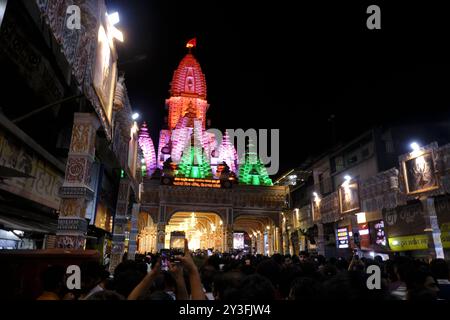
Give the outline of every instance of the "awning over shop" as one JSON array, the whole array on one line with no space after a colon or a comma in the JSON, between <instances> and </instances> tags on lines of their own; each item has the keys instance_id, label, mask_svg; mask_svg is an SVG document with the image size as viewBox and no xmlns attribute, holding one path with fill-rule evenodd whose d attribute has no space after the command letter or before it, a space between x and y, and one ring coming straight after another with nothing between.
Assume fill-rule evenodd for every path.
<instances>
[{"instance_id":1,"label":"awning over shop","mask_svg":"<svg viewBox=\"0 0 450 320\"><path fill-rule=\"evenodd\" d=\"M29 232L48 234L56 234L58 217L56 213L53 209L40 205L32 201L22 198L0 190L0 229L11 230L19 230Z\"/></svg>"},{"instance_id":2,"label":"awning over shop","mask_svg":"<svg viewBox=\"0 0 450 320\"><path fill-rule=\"evenodd\" d=\"M46 234L51 233L55 233L57 225L56 224L53 226L46 223L41 223L34 221L25 221L15 218L0 216L0 228L8 230L18 230L30 232L41 233Z\"/></svg>"}]
</instances>

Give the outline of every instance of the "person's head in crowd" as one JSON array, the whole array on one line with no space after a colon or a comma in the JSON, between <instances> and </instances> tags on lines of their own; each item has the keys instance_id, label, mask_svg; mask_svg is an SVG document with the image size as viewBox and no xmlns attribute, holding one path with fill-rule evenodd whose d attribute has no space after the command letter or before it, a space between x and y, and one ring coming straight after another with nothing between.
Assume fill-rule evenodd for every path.
<instances>
[{"instance_id":1,"label":"person's head in crowd","mask_svg":"<svg viewBox=\"0 0 450 320\"><path fill-rule=\"evenodd\" d=\"M99 291L89 296L86 300L105 300L112 301L125 300L125 298L123 296L116 292L111 290L101 290L103 291Z\"/></svg>"},{"instance_id":2,"label":"person's head in crowd","mask_svg":"<svg viewBox=\"0 0 450 320\"><path fill-rule=\"evenodd\" d=\"M38 298L44 300L61 298L60 296L64 288L65 282L64 284L65 271L64 267L56 265L49 265L43 272L41 276L42 285L44 293Z\"/></svg>"},{"instance_id":3,"label":"person's head in crowd","mask_svg":"<svg viewBox=\"0 0 450 320\"><path fill-rule=\"evenodd\" d=\"M347 272L343 272L336 275L336 276L324 282L323 285L324 299L331 301L352 301L356 300L357 295L354 289L351 287L349 278Z\"/></svg>"},{"instance_id":4,"label":"person's head in crowd","mask_svg":"<svg viewBox=\"0 0 450 320\"><path fill-rule=\"evenodd\" d=\"M213 292L215 300L221 300L226 301L229 295L231 294L239 288L244 277L244 275L240 272L235 271L231 272L221 273L216 274L213 283Z\"/></svg>"},{"instance_id":5,"label":"person's head in crowd","mask_svg":"<svg viewBox=\"0 0 450 320\"><path fill-rule=\"evenodd\" d=\"M328 263L329 264L325 264L320 270L320 274L324 280L326 280L330 279L335 276L338 273L335 265Z\"/></svg>"},{"instance_id":6,"label":"person's head in crowd","mask_svg":"<svg viewBox=\"0 0 450 320\"><path fill-rule=\"evenodd\" d=\"M254 274L246 277L242 280L241 284L238 289L230 292L228 294L227 300L234 301L245 301L266 302L275 301L275 289L272 284L267 278L262 276L258 274Z\"/></svg>"},{"instance_id":7,"label":"person's head in crowd","mask_svg":"<svg viewBox=\"0 0 450 320\"><path fill-rule=\"evenodd\" d=\"M374 258L375 263L380 266L383 264L383 259L380 255L376 255Z\"/></svg>"},{"instance_id":8,"label":"person's head in crowd","mask_svg":"<svg viewBox=\"0 0 450 320\"><path fill-rule=\"evenodd\" d=\"M299 254L299 258L300 262L304 262L309 259L309 253L306 251L301 251Z\"/></svg>"},{"instance_id":9,"label":"person's head in crowd","mask_svg":"<svg viewBox=\"0 0 450 320\"><path fill-rule=\"evenodd\" d=\"M150 290L138 298L138 300L144 300L163 301L174 301L174 299L172 295L162 290Z\"/></svg>"},{"instance_id":10,"label":"person's head in crowd","mask_svg":"<svg viewBox=\"0 0 450 320\"><path fill-rule=\"evenodd\" d=\"M85 294L89 293L92 289L98 285L108 277L109 277L109 273L107 276L101 265L97 262L93 261L89 261L81 264L80 268L81 274L81 294Z\"/></svg>"},{"instance_id":11,"label":"person's head in crowd","mask_svg":"<svg viewBox=\"0 0 450 320\"><path fill-rule=\"evenodd\" d=\"M151 289L152 292L160 291L165 292L169 294L175 293L176 291L176 282L172 275L168 272L167 271L163 271L155 278L154 283Z\"/></svg>"},{"instance_id":12,"label":"person's head in crowd","mask_svg":"<svg viewBox=\"0 0 450 320\"><path fill-rule=\"evenodd\" d=\"M280 254L276 253L272 255L271 258L274 261L279 265L282 265L284 262L284 256Z\"/></svg>"},{"instance_id":13,"label":"person's head in crowd","mask_svg":"<svg viewBox=\"0 0 450 320\"><path fill-rule=\"evenodd\" d=\"M336 266L339 271L347 270L349 265L349 264L345 258L341 257L339 257L336 262Z\"/></svg>"},{"instance_id":14,"label":"person's head in crowd","mask_svg":"<svg viewBox=\"0 0 450 320\"><path fill-rule=\"evenodd\" d=\"M326 262L326 258L322 255L318 254L320 255L317 255L317 264L320 266L325 264Z\"/></svg>"},{"instance_id":15,"label":"person's head in crowd","mask_svg":"<svg viewBox=\"0 0 450 320\"><path fill-rule=\"evenodd\" d=\"M124 297L128 297L131 292L140 282L143 279L147 272L145 264L143 269L142 264L133 261L128 260L119 264L114 271L114 284L113 284L115 291L124 296Z\"/></svg>"},{"instance_id":16,"label":"person's head in crowd","mask_svg":"<svg viewBox=\"0 0 450 320\"><path fill-rule=\"evenodd\" d=\"M306 277L300 277L295 279L291 287L289 294L289 300L310 301L319 301L323 299L323 290L322 283L312 278Z\"/></svg>"},{"instance_id":17,"label":"person's head in crowd","mask_svg":"<svg viewBox=\"0 0 450 320\"><path fill-rule=\"evenodd\" d=\"M299 256L295 254L292 256L292 263L295 264L299 264L300 262Z\"/></svg>"},{"instance_id":18,"label":"person's head in crowd","mask_svg":"<svg viewBox=\"0 0 450 320\"><path fill-rule=\"evenodd\" d=\"M431 261L430 266L430 270L432 275L437 279L449 280L450 278L449 264L443 259L435 259Z\"/></svg>"},{"instance_id":19,"label":"person's head in crowd","mask_svg":"<svg viewBox=\"0 0 450 320\"><path fill-rule=\"evenodd\" d=\"M290 255L286 255L284 259L284 266L289 266L293 263L292 259Z\"/></svg>"},{"instance_id":20,"label":"person's head in crowd","mask_svg":"<svg viewBox=\"0 0 450 320\"><path fill-rule=\"evenodd\" d=\"M206 265L200 269L200 274L203 286L207 293L208 292L212 292L212 289L214 278L217 272L213 265L208 264Z\"/></svg>"},{"instance_id":21,"label":"person's head in crowd","mask_svg":"<svg viewBox=\"0 0 450 320\"><path fill-rule=\"evenodd\" d=\"M279 264L273 260L272 259L268 259L259 263L259 264L256 269L257 274L258 274L268 279L272 284L275 288L278 288L280 279L281 272L281 268Z\"/></svg>"}]
</instances>

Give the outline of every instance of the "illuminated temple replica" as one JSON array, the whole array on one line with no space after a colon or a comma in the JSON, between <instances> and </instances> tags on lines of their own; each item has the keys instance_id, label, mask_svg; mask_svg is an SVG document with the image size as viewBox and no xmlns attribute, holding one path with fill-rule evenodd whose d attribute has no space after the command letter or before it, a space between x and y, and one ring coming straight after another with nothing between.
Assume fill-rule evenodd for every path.
<instances>
[{"instance_id":1,"label":"illuminated temple replica","mask_svg":"<svg viewBox=\"0 0 450 320\"><path fill-rule=\"evenodd\" d=\"M274 186L263 165L252 148L246 148L246 153L238 156L234 143L226 131L221 138L207 131L208 120L206 118L208 108L206 80L199 63L190 50L196 45L194 41L188 42L189 51L181 61L173 76L170 89L170 97L165 101L168 112L166 129L161 130L158 145L154 146L145 123L140 127L139 142L143 157L144 190L142 194L139 223L138 252L156 251L173 246L177 234L184 234L189 240L192 249L212 249L222 251L244 248L264 254L271 254L281 251L280 213L285 203L286 191L284 187Z\"/></svg>"}]
</instances>

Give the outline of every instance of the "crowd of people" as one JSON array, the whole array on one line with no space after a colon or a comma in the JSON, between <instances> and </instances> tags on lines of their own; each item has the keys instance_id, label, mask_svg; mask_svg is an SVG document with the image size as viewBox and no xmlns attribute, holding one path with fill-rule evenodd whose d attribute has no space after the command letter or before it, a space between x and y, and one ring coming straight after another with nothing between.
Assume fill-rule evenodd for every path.
<instances>
[{"instance_id":1,"label":"crowd of people","mask_svg":"<svg viewBox=\"0 0 450 320\"><path fill-rule=\"evenodd\" d=\"M125 260L116 267L112 276L101 266L95 263L87 263L81 266L81 290L68 291L64 283L65 270L54 266L47 269L43 275L44 291L38 299L43 300L71 299L84 300L185 300L253 301L264 302L279 300L323 301L334 300L363 301L368 300L400 300L425 301L450 300L449 264L443 259L435 259L430 262L399 256L384 262L379 255L372 259L360 258L356 255L349 261L343 258L326 258L319 255L310 255L306 252L302 252L298 255L287 255L275 254L270 257L259 255L247 255L191 253L186 249L184 255L163 261L159 255L138 255L135 260ZM380 289L370 289L366 282L372 274L365 272L370 265L377 265L381 271Z\"/></svg>"}]
</instances>

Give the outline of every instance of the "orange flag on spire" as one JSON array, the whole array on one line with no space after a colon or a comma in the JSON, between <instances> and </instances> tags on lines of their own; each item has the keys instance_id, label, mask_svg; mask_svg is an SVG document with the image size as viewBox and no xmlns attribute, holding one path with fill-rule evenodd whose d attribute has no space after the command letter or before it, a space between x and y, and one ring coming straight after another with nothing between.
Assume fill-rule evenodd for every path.
<instances>
[{"instance_id":1,"label":"orange flag on spire","mask_svg":"<svg viewBox=\"0 0 450 320\"><path fill-rule=\"evenodd\" d=\"M186 45L186 48L191 48L196 47L196 38L192 38L194 39L189 40Z\"/></svg>"}]
</instances>

